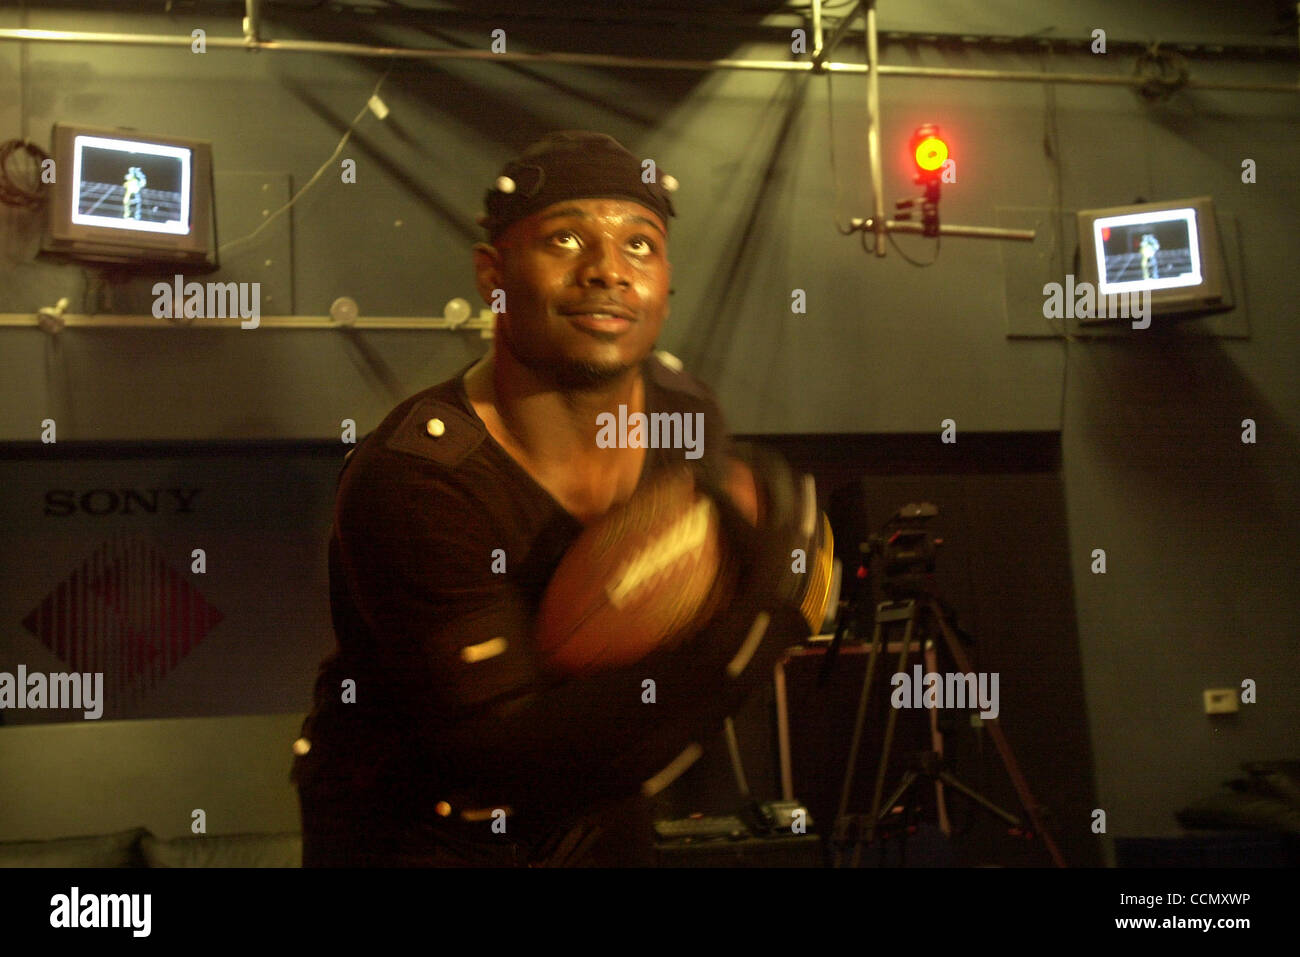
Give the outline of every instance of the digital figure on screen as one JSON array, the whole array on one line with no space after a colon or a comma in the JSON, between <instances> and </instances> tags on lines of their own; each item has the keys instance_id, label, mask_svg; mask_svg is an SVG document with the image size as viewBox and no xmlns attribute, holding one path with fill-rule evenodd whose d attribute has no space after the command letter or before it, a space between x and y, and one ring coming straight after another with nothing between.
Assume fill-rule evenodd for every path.
<instances>
[{"instance_id":1,"label":"digital figure on screen","mask_svg":"<svg viewBox=\"0 0 1300 957\"><path fill-rule=\"evenodd\" d=\"M507 866L634 865L650 863L655 799L687 768L790 645L808 636L827 599L808 601L807 575L792 572L792 551L816 546L803 484L776 454L731 442L714 394L656 346L670 311L669 226L677 183L603 133L565 131L549 134L504 166L487 191L481 223L488 236L472 250L478 292L497 314L491 350L451 378L404 400L349 454L339 478L329 551L330 597L338 648L321 666L312 707L294 751L306 866Z\"/></svg>"},{"instance_id":2,"label":"digital figure on screen","mask_svg":"<svg viewBox=\"0 0 1300 957\"><path fill-rule=\"evenodd\" d=\"M131 166L128 170L123 183L123 218L139 220L141 216L142 198L142 191L147 182L145 175L139 166Z\"/></svg>"},{"instance_id":3,"label":"digital figure on screen","mask_svg":"<svg viewBox=\"0 0 1300 957\"><path fill-rule=\"evenodd\" d=\"M1142 235L1140 243L1142 274L1144 279L1160 278L1156 254L1160 247L1158 240L1153 234L1147 233Z\"/></svg>"}]
</instances>

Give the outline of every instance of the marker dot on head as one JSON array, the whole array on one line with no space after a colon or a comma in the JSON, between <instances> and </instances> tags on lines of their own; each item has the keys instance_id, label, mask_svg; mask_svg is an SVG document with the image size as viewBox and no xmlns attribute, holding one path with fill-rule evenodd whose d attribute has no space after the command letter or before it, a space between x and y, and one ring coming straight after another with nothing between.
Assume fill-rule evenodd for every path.
<instances>
[{"instance_id":1,"label":"marker dot on head","mask_svg":"<svg viewBox=\"0 0 1300 957\"><path fill-rule=\"evenodd\" d=\"M515 192L516 185L513 179L505 176L497 177L496 184L497 191L509 194Z\"/></svg>"}]
</instances>

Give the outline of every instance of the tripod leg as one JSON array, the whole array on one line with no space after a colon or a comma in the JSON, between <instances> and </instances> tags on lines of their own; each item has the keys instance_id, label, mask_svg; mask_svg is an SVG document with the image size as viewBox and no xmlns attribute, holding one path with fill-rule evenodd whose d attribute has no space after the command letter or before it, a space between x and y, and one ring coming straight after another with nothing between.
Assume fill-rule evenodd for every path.
<instances>
[{"instance_id":1,"label":"tripod leg","mask_svg":"<svg viewBox=\"0 0 1300 957\"><path fill-rule=\"evenodd\" d=\"M881 627L877 619L867 663L851 740L844 779L834 827L835 831L842 835L848 833L847 810L856 769L857 759L870 696L870 692L880 648L881 636ZM832 854L833 866L839 866L842 842L837 842ZM854 837L855 846L860 847L861 836ZM856 852L853 860L856 867L857 856Z\"/></svg>"},{"instance_id":2,"label":"tripod leg","mask_svg":"<svg viewBox=\"0 0 1300 957\"><path fill-rule=\"evenodd\" d=\"M945 784L959 791L995 815L1014 827L1023 827L1023 822L1013 814L1001 808L967 785L954 775L945 770L939 772L938 777Z\"/></svg>"},{"instance_id":3,"label":"tripod leg","mask_svg":"<svg viewBox=\"0 0 1300 957\"><path fill-rule=\"evenodd\" d=\"M879 761L873 796L873 803L869 819L870 823L870 837L874 842L876 835L876 828L881 812L882 798L892 744L897 722L898 712L897 708L891 708L887 720L883 748ZM916 612L916 603L909 598L899 603L900 611L891 617L898 618L905 618L906 624L900 649L897 669L896 673L905 673L911 645Z\"/></svg>"},{"instance_id":4,"label":"tripod leg","mask_svg":"<svg viewBox=\"0 0 1300 957\"><path fill-rule=\"evenodd\" d=\"M1019 798L1037 831L1041 836L1056 866L1066 867L1065 861L1052 836L1045 827L1039 815L1039 805L1032 793L997 719L984 719ZM930 605L944 635L949 649L962 672L971 674L970 660L953 631L938 603L931 598Z\"/></svg>"},{"instance_id":5,"label":"tripod leg","mask_svg":"<svg viewBox=\"0 0 1300 957\"><path fill-rule=\"evenodd\" d=\"M859 700L859 704L850 745L845 777L836 816L838 820L844 818L846 814L855 773L862 732L865 721L877 661L881 647L882 631L880 612L878 608L871 646Z\"/></svg>"},{"instance_id":6,"label":"tripod leg","mask_svg":"<svg viewBox=\"0 0 1300 957\"><path fill-rule=\"evenodd\" d=\"M952 832L951 823L948 816L946 795L942 782L937 778L933 781L938 822L941 831L946 838L951 838ZM930 714L930 722L931 748L942 762L944 752L943 739L939 732L938 709L931 709ZM938 672L936 645L932 640L925 640L924 659L927 671Z\"/></svg>"},{"instance_id":7,"label":"tripod leg","mask_svg":"<svg viewBox=\"0 0 1300 957\"><path fill-rule=\"evenodd\" d=\"M903 795L912 785L918 776L917 770L909 769L904 774L899 784L892 794L884 801L876 820L877 824L887 816Z\"/></svg>"}]
</instances>

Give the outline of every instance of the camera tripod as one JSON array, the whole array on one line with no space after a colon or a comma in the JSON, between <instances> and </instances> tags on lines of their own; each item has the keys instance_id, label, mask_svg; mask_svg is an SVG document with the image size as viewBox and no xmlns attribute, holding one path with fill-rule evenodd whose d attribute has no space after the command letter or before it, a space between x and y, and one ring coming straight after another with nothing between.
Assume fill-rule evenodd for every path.
<instances>
[{"instance_id":1,"label":"camera tripod","mask_svg":"<svg viewBox=\"0 0 1300 957\"><path fill-rule=\"evenodd\" d=\"M857 826L853 864L858 862L862 844L862 822L847 814L847 810L877 662L886 645L883 632L903 628L896 673L905 674L913 643L928 630L919 613L927 610L941 632L953 660L963 674L971 674L970 659L946 613L946 605L940 598L919 588L895 588L892 598L876 605L873 636L856 717L845 778L836 815L831 864L837 863L838 850ZM913 755L905 772L887 800L882 800L899 709L889 709L882 752L878 764L870 816L865 821L867 843L875 842L880 824L904 795L923 781L940 782L964 794L981 807L1014 828L1025 828L1022 821L959 779L944 767L943 757L933 750ZM985 718L984 723L992 737L1011 782L1037 833L1041 836L1056 867L1067 866L1053 838L1043 824L1040 805L1036 801L996 718ZM851 603L842 614L826 663L827 669L855 610Z\"/></svg>"}]
</instances>

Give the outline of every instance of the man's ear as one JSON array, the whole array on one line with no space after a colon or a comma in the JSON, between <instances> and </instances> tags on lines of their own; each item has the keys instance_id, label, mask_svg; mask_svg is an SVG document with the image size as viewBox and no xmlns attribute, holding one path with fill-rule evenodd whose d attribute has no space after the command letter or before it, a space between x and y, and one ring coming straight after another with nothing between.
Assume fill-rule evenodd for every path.
<instances>
[{"instance_id":1,"label":"man's ear","mask_svg":"<svg viewBox=\"0 0 1300 957\"><path fill-rule=\"evenodd\" d=\"M503 262L501 252L495 247L487 243L475 243L472 249L473 260L476 277L476 287L485 304L491 307L494 290L503 287Z\"/></svg>"}]
</instances>

